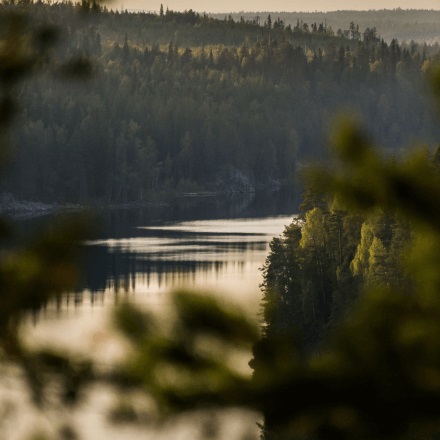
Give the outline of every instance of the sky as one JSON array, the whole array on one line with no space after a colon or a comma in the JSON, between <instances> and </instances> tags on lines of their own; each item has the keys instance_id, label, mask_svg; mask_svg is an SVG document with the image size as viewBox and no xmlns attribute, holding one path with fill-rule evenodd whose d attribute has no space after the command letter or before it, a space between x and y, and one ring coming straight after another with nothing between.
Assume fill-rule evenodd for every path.
<instances>
[{"instance_id":1,"label":"sky","mask_svg":"<svg viewBox=\"0 0 440 440\"><path fill-rule=\"evenodd\" d=\"M158 11L162 1L165 8L180 11L192 9L198 12L229 12L252 11L299 11L303 12L322 11L349 10L388 9L400 8L405 9L440 9L440 0L370 0L367 2L363 0L254 0L224 0L220 1L212 0L113 0L111 7L118 9L122 3L124 9L135 10Z\"/></svg>"}]
</instances>

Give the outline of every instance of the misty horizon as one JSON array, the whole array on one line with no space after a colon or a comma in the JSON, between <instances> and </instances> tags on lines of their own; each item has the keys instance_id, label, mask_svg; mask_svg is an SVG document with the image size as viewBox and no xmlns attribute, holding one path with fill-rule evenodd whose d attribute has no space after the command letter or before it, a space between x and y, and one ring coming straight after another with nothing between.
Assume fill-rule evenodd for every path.
<instances>
[{"instance_id":1,"label":"misty horizon","mask_svg":"<svg viewBox=\"0 0 440 440\"><path fill-rule=\"evenodd\" d=\"M398 1L390 0L385 2L373 1L369 3L369 7L367 9L364 3L359 1L351 2L343 0L335 2L331 1L309 2L295 2L294 6L284 0L279 0L271 3L271 7L267 7L267 2L261 1L257 1L253 2L246 0L236 2L229 0L222 2L221 6L214 2L209 2L198 0L190 0L178 1L173 0L166 2L162 2L163 6L171 10L178 11L192 10L201 13L217 14L240 13L323 13L349 11L386 11L399 9L406 10L415 10L436 11L440 10L440 6L437 1L427 0L422 0L416 4L411 1ZM120 9L121 7L130 11L159 12L160 3L145 2L141 0L119 0L108 3L109 9Z\"/></svg>"}]
</instances>

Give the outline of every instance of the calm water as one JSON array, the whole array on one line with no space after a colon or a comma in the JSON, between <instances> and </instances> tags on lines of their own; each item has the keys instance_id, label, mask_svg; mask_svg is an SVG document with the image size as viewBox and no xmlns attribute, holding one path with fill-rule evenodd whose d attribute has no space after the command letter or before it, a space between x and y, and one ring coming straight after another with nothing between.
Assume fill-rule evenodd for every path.
<instances>
[{"instance_id":1,"label":"calm water","mask_svg":"<svg viewBox=\"0 0 440 440\"><path fill-rule=\"evenodd\" d=\"M67 345L79 351L91 351L110 360L115 354L113 344L102 344L108 329L109 313L114 305L127 298L143 306L165 311L170 290L185 287L203 292L211 292L245 309L255 318L258 314L261 297L260 285L262 281L261 269L269 250L269 244L273 237L282 234L285 225L289 224L298 208L297 198L290 192L251 196L243 199L185 198L166 205L139 209L114 210L101 213L101 234L85 244L84 276L78 288L46 307L30 325L32 338L43 343L48 341L61 346Z\"/></svg>"},{"instance_id":2,"label":"calm water","mask_svg":"<svg viewBox=\"0 0 440 440\"><path fill-rule=\"evenodd\" d=\"M296 199L290 194L271 193L264 196L254 196L241 199L193 198L183 199L161 207L110 211L103 214L102 231L100 236L86 243L87 258L84 269L84 278L77 291L70 294L58 305L63 310L77 306L96 305L112 303L126 296L140 303L160 304L170 290L185 287L214 292L257 309L261 295L259 287L262 281L260 269L267 255L271 239L282 233L284 226L290 223L296 210Z\"/></svg>"},{"instance_id":3,"label":"calm water","mask_svg":"<svg viewBox=\"0 0 440 440\"><path fill-rule=\"evenodd\" d=\"M87 258L82 282L76 291L68 294L56 304L50 304L35 320L29 319L25 338L32 345L50 345L83 356L91 357L100 365L110 365L126 356L125 346L110 323L112 305L127 297L139 304L166 313L166 301L171 289L184 286L204 291L212 291L244 307L252 315L256 317L261 296L259 285L262 281L260 269L266 257L270 240L281 233L297 211L297 203L292 195L269 194L264 197L259 196L230 200L209 198L184 199L162 207L108 211L102 214L101 234L85 244ZM200 420L194 416L173 420L162 428L155 426L130 427L110 425L106 417L116 398L115 394L101 387L91 389L81 406L71 415L82 438L99 440L109 438L128 440L140 437L150 440L206 439L206 421L219 420L219 430L218 440L259 439L259 431L256 422L261 420L259 414L235 410L229 413L206 414ZM8 383L0 383L0 405L3 398L16 402L16 408L21 408L11 419L10 427L3 428L4 438L16 439L27 438L24 431L17 432L16 426L27 427L29 432L35 432L36 427L47 425L46 415L36 412L26 399L25 389L19 378L11 377Z\"/></svg>"},{"instance_id":4,"label":"calm water","mask_svg":"<svg viewBox=\"0 0 440 440\"><path fill-rule=\"evenodd\" d=\"M87 243L96 258L106 262L105 286L93 290L94 293L104 292L107 297L113 292L136 293L136 301L157 301L169 290L181 287L197 288L226 294L236 300L259 301L259 285L262 281L260 271L268 251L268 245L271 239L282 232L285 225L292 221L292 216L214 220L201 220L178 222L157 226L141 226L136 228L132 237L95 240Z\"/></svg>"}]
</instances>

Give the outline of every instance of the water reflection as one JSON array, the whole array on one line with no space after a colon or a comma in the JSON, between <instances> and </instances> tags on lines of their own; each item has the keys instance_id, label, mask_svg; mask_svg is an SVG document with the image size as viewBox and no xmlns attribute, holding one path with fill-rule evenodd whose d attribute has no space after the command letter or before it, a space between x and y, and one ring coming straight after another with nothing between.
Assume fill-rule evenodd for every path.
<instances>
[{"instance_id":1,"label":"water reflection","mask_svg":"<svg viewBox=\"0 0 440 440\"><path fill-rule=\"evenodd\" d=\"M239 295L244 298L250 295L259 299L259 286L261 279L260 269L268 252L268 244L273 237L281 233L285 225L292 221L292 215L266 218L211 220L184 222L175 222L154 226L138 226L131 237L101 239L88 242L89 260L86 265L86 274L85 283L77 294L71 294L70 301L76 304L81 301L81 293L87 292L92 303L103 300L103 292L136 293L136 300L142 301L151 296L159 296L165 292L181 286L202 289L221 290L228 294Z\"/></svg>"},{"instance_id":2,"label":"water reflection","mask_svg":"<svg viewBox=\"0 0 440 440\"><path fill-rule=\"evenodd\" d=\"M27 326L26 336L29 344L44 346L50 341L50 346L64 351L68 347L70 353L93 358L98 365L112 365L127 354L111 323L111 305L127 297L138 303L156 306L162 311L170 289L182 286L200 289L214 290L235 300L242 300L250 314L255 314L259 307L261 275L260 270L268 251L268 245L273 236L281 234L285 225L290 223L295 207L282 202L276 210L273 205L274 196L260 212L248 200L239 207L227 209L221 200L189 200L176 207L157 207L103 212L105 226L98 238L85 244L87 258L84 264L84 277L77 290L61 297L51 303ZM180 438L203 439L207 434L197 432L197 424L185 414L185 423L174 423L162 432L156 429L142 427L142 434L127 428L123 433L105 420L104 412L113 396L95 398L94 393L103 391L98 389L88 397L90 402L75 415L79 428L84 430L84 437L105 438L134 438L138 435L157 439ZM243 413L231 418L231 413L221 422L221 439L257 438L257 415ZM253 435L245 434L245 427L254 428ZM236 219L238 211L243 218ZM33 225L23 224L23 229ZM16 408L26 408L20 403Z\"/></svg>"},{"instance_id":3,"label":"water reflection","mask_svg":"<svg viewBox=\"0 0 440 440\"><path fill-rule=\"evenodd\" d=\"M236 298L254 298L257 305L260 295L259 285L262 281L260 269L268 253L268 244L273 237L282 233L284 226L292 220L292 213L298 212L299 192L286 189L280 192L251 194L243 197L193 197L181 198L155 205L102 211L98 213L99 233L94 240L85 244L85 259L82 269L83 277L75 290L47 306L44 312L45 317L53 316L53 310L57 317L77 314L84 305L98 305L113 304L128 295L137 302L161 302L169 290L182 286L220 292ZM23 220L19 225L24 238L35 233L36 229L43 228L50 218Z\"/></svg>"}]
</instances>

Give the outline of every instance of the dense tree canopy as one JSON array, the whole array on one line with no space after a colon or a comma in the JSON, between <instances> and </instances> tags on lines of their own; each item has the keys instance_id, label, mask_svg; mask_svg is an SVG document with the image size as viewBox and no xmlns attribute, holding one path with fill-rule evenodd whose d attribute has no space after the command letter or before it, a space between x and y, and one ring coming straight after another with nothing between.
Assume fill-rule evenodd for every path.
<instances>
[{"instance_id":1,"label":"dense tree canopy","mask_svg":"<svg viewBox=\"0 0 440 440\"><path fill-rule=\"evenodd\" d=\"M128 389L144 390L160 408L169 411L236 405L259 410L266 416L263 436L281 438L355 439L424 437L438 431L440 396L439 291L440 227L438 151L433 158L425 149L400 162L374 150L365 135L351 125L339 127L338 153L343 163L314 173L314 183L304 200L304 217L287 227L282 237L274 240L264 270L264 326L261 340L254 345L253 379L230 361L259 337L255 327L238 311L211 298L181 292L174 297L175 320L162 328L146 314L127 305L117 312L116 323L130 341L132 350L123 366L102 377L88 365L55 353L26 351L18 331L22 316L72 285L76 272L72 260L76 254L79 229L71 227L51 231L25 247L16 250L2 241L0 346L2 361L19 364L28 378L35 401L42 405L47 383L51 381L63 404L72 405L85 381L104 380ZM283 134L283 125L273 132L265 125L275 124L280 114L289 115L292 90L328 111L324 91L336 83L338 91L351 87L347 96L360 89L374 98L376 87L384 87L374 111L390 125L395 111L407 125L391 124L390 145L396 151L392 136L403 136L413 122L417 94L406 89L408 78L421 78L421 66L430 67L422 53L403 50L396 42L357 43L360 53L343 48L327 59L325 50L307 53L286 41L264 41L244 47L238 68L239 51L226 47L195 56L195 47L177 51L174 42L166 48L136 49L127 36L122 46L116 45L104 49L94 27L81 28L87 47L99 57L95 69L106 74L96 79L92 93L77 85L63 95L45 75L19 89L20 75L51 63L58 74L75 71L85 64L68 62L69 44L54 59L51 45L30 51L13 28L3 27L2 41L17 41L19 51L11 52L0 46L0 78L1 92L0 135L5 135L13 113L14 89L33 96L27 107L28 120L16 132L16 167L29 181L7 182L24 196L38 188L43 197L124 201L155 185L179 186L207 185L211 181L195 181L195 156L209 172L211 150L204 150L189 115L199 115L203 136L211 136L219 158L226 156L239 171L252 169L264 182L274 176L289 177L279 170L291 166L278 151L287 146L276 135L294 142L296 161L320 153L319 145L308 148L299 125ZM239 148L242 122L255 129L265 144L255 137L255 152ZM105 14L97 5L84 3L80 6L55 5L53 9L39 4L40 12L77 8L93 18ZM152 97L160 105L140 121L133 109L146 104L142 100L126 100L126 96ZM242 120L233 115L239 94L258 96ZM17 25L40 36L41 45L54 29L33 27L23 17L12 15ZM360 54L374 47L375 57L362 64ZM200 100L195 99L205 89L207 106L198 112ZM287 79L283 77L290 56L294 61ZM215 144L227 128L228 142ZM149 18L160 23L170 12ZM264 27L271 31L277 22L270 19ZM185 100L166 100L171 93ZM198 20L197 14L187 13L184 17ZM330 328L337 329L324 344ZM423 115L416 127L425 127Z\"/></svg>"},{"instance_id":2,"label":"dense tree canopy","mask_svg":"<svg viewBox=\"0 0 440 440\"><path fill-rule=\"evenodd\" d=\"M439 321L439 210L437 201L440 191L437 165L425 151L415 153L402 162L386 159L374 149L362 133L352 125L339 128L338 154L342 161L339 171L322 169L313 173L314 184L306 199L309 207L303 218L288 226L282 236L273 240L265 268L263 323L262 337L254 346L254 356L250 364L255 372L251 380L229 362L235 352L253 341L255 337L243 316L238 319L237 312L207 299L180 292L175 296L176 318L174 325L156 333L146 333L130 324L135 321L152 327L152 319L127 307L119 314L119 325L134 345L134 356L126 366L126 374L155 396L163 410L172 411L231 405L257 409L265 415L262 438L290 440L300 438L334 439L409 438L433 438L439 430L438 405L440 398L438 380L440 368ZM203 350L208 340L213 349ZM182 380L172 373L183 372Z\"/></svg>"},{"instance_id":3,"label":"dense tree canopy","mask_svg":"<svg viewBox=\"0 0 440 440\"><path fill-rule=\"evenodd\" d=\"M190 11L181 14L166 10L163 15L119 13L86 3L82 6L69 3L47 4L38 3L29 6L2 4L3 9L28 8L35 22L47 20L61 24L66 31L62 42L56 47L54 64L73 56L78 59L88 56L94 60L94 79L87 85L57 83L44 74L27 82L20 92L27 112L16 126L14 162L3 188L21 198L77 202L123 203L157 198L164 192L227 191L236 192L275 187L292 181L299 168L311 160L326 158L327 131L336 113L344 109L363 117L369 130L390 150L397 153L421 137L430 144L438 131L420 91L437 49L418 45L401 46L394 39L389 45L380 39L373 27L362 31L353 22L348 26L347 35L335 36L322 24L287 26L280 20L218 20ZM78 10L83 12L81 20L74 12Z\"/></svg>"}]
</instances>

